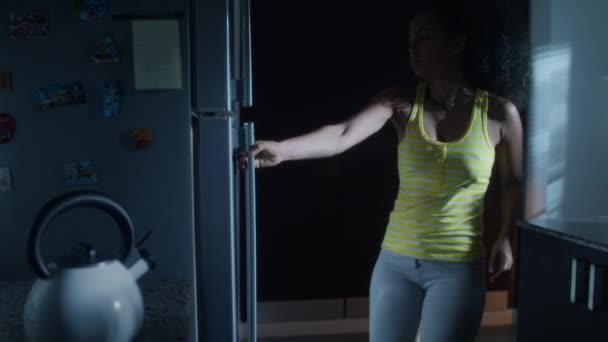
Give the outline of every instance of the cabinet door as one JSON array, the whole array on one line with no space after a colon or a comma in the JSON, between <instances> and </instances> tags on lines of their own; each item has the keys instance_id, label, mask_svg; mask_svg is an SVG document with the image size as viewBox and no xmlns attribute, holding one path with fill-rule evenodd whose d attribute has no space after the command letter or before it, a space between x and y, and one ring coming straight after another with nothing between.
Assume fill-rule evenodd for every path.
<instances>
[{"instance_id":1,"label":"cabinet door","mask_svg":"<svg viewBox=\"0 0 608 342\"><path fill-rule=\"evenodd\" d=\"M586 272L585 283L586 295L581 304L578 304L577 310L581 316L581 321L578 327L585 341L608 341L608 329L605 328L608 323L608 283L606 275L608 275L608 252L584 246L577 245L575 251L577 258L587 259L589 262L589 268ZM593 309L589 308L593 302Z\"/></svg>"},{"instance_id":2,"label":"cabinet door","mask_svg":"<svg viewBox=\"0 0 608 342\"><path fill-rule=\"evenodd\" d=\"M608 310L598 302L600 306L592 312L588 309L589 265L596 264L600 273L604 270L600 265L608 265L608 254L603 252L536 231L522 229L520 241L518 299L518 342L546 340L551 341L608 341L608 332L604 327L608 319ZM578 280L572 278L573 260L581 260L576 265L583 270ZM596 282L595 292L605 293L606 286L601 280ZM579 287L579 291L573 303L571 293L573 286Z\"/></svg>"},{"instance_id":3,"label":"cabinet door","mask_svg":"<svg viewBox=\"0 0 608 342\"><path fill-rule=\"evenodd\" d=\"M534 231L523 229L520 236L518 303L518 342L549 340L559 341L553 338L559 338L560 341L574 341L572 325L575 324L576 318L572 310L573 306L570 302L570 256L572 252L571 247L568 243Z\"/></svg>"}]
</instances>

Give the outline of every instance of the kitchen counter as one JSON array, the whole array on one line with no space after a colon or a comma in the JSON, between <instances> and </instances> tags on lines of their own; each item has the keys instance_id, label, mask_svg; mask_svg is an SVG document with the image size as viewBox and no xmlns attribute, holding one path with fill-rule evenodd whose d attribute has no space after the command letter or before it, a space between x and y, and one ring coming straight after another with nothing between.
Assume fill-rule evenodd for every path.
<instances>
[{"instance_id":1,"label":"kitchen counter","mask_svg":"<svg viewBox=\"0 0 608 342\"><path fill-rule=\"evenodd\" d=\"M532 229L552 235L577 243L604 251L608 251L608 221L604 220L565 220L541 218L543 219L534 219L520 222L521 226L528 229Z\"/></svg>"},{"instance_id":2,"label":"kitchen counter","mask_svg":"<svg viewBox=\"0 0 608 342\"><path fill-rule=\"evenodd\" d=\"M143 326L139 335L133 342L175 342L188 340L191 305L191 296L190 285L184 281L168 280L141 282L140 286L144 302L144 309L145 313ZM25 342L25 338L22 318L25 301L32 283L23 281L13 282L0 282L0 342Z\"/></svg>"}]
</instances>

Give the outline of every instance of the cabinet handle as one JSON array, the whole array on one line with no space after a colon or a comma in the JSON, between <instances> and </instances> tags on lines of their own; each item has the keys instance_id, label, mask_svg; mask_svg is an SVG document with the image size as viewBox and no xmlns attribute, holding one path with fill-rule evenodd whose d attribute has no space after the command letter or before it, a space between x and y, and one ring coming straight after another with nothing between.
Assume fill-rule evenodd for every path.
<instances>
[{"instance_id":1,"label":"cabinet handle","mask_svg":"<svg viewBox=\"0 0 608 342\"><path fill-rule=\"evenodd\" d=\"M595 311L602 306L603 303L604 289L603 285L604 271L603 267L599 265L591 264L589 275L588 307L588 311Z\"/></svg>"},{"instance_id":2,"label":"cabinet handle","mask_svg":"<svg viewBox=\"0 0 608 342\"><path fill-rule=\"evenodd\" d=\"M583 283L586 277L587 269L587 263L584 259L573 258L571 262L571 272L570 295L570 302L574 304L581 300L583 300L586 294L585 291L586 289Z\"/></svg>"}]
</instances>

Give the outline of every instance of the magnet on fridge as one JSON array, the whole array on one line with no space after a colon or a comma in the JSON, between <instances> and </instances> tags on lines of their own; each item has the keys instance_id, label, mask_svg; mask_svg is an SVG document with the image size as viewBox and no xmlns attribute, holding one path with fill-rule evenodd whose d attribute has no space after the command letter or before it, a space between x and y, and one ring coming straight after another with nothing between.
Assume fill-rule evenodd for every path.
<instances>
[{"instance_id":1,"label":"magnet on fridge","mask_svg":"<svg viewBox=\"0 0 608 342\"><path fill-rule=\"evenodd\" d=\"M72 161L64 163L64 177L66 185L89 185L98 183L98 173L99 175L98 167L91 161L85 160L87 161Z\"/></svg>"},{"instance_id":2,"label":"magnet on fridge","mask_svg":"<svg viewBox=\"0 0 608 342\"><path fill-rule=\"evenodd\" d=\"M26 13L11 13L9 20L9 33L11 38L19 40L37 38L44 38L49 36L49 17L47 14L36 12L30 12Z\"/></svg>"},{"instance_id":3,"label":"magnet on fridge","mask_svg":"<svg viewBox=\"0 0 608 342\"><path fill-rule=\"evenodd\" d=\"M12 182L10 168L6 167L0 167L0 192L3 192L12 191Z\"/></svg>"},{"instance_id":4,"label":"magnet on fridge","mask_svg":"<svg viewBox=\"0 0 608 342\"><path fill-rule=\"evenodd\" d=\"M37 111L45 111L53 108L59 106L74 104L81 104L87 101L83 85L79 82L72 82L74 83L60 84L51 84L43 88L37 89L34 94L34 109Z\"/></svg>"},{"instance_id":5,"label":"magnet on fridge","mask_svg":"<svg viewBox=\"0 0 608 342\"><path fill-rule=\"evenodd\" d=\"M120 111L120 99L121 101L120 92L120 88L119 83L115 82L102 82L101 86L102 108L102 116L107 117L114 117L118 115Z\"/></svg>"},{"instance_id":6,"label":"magnet on fridge","mask_svg":"<svg viewBox=\"0 0 608 342\"><path fill-rule=\"evenodd\" d=\"M138 129L132 129L130 135L132 141L136 149L143 149L149 146L153 140L153 133L152 129L136 128Z\"/></svg>"},{"instance_id":7,"label":"magnet on fridge","mask_svg":"<svg viewBox=\"0 0 608 342\"><path fill-rule=\"evenodd\" d=\"M13 139L15 132L16 126L14 118L8 114L4 113L0 113L0 144L4 144L9 142Z\"/></svg>"},{"instance_id":8,"label":"magnet on fridge","mask_svg":"<svg viewBox=\"0 0 608 342\"><path fill-rule=\"evenodd\" d=\"M12 76L10 72L2 71L0 71L0 92L8 92L12 91Z\"/></svg>"},{"instance_id":9,"label":"magnet on fridge","mask_svg":"<svg viewBox=\"0 0 608 342\"><path fill-rule=\"evenodd\" d=\"M93 59L95 63L100 64L116 63L120 61L120 53L117 45L113 37L110 33L106 33L97 40L95 47L96 47L94 56L93 54Z\"/></svg>"},{"instance_id":10,"label":"magnet on fridge","mask_svg":"<svg viewBox=\"0 0 608 342\"><path fill-rule=\"evenodd\" d=\"M108 5L107 0L74 0L74 14L81 19L86 21L90 21L97 20L105 16L108 11Z\"/></svg>"}]
</instances>

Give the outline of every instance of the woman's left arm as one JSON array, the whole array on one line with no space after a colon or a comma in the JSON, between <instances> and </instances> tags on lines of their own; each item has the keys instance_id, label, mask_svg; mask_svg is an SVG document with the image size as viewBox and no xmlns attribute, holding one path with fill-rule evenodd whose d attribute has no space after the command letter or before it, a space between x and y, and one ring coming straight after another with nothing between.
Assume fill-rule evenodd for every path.
<instances>
[{"instance_id":1,"label":"woman's left arm","mask_svg":"<svg viewBox=\"0 0 608 342\"><path fill-rule=\"evenodd\" d=\"M492 247L490 260L490 264L491 282L495 279L512 268L513 262L513 257L508 235L513 223L514 213L517 207L521 188L523 169L523 129L519 113L515 105L503 99L497 109L500 111L500 142L497 148L497 157L501 199L501 221L499 235Z\"/></svg>"}]
</instances>

